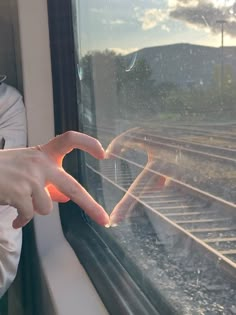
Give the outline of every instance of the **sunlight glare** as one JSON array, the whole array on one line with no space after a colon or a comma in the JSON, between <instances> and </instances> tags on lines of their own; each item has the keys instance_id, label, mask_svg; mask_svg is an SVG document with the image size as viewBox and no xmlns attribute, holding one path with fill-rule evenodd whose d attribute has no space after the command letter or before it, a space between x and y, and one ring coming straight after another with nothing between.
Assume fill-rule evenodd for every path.
<instances>
[{"instance_id":1,"label":"sunlight glare","mask_svg":"<svg viewBox=\"0 0 236 315\"><path fill-rule=\"evenodd\" d=\"M235 1L236 0L216 0L212 1L214 6L217 7L230 7L234 5Z\"/></svg>"}]
</instances>

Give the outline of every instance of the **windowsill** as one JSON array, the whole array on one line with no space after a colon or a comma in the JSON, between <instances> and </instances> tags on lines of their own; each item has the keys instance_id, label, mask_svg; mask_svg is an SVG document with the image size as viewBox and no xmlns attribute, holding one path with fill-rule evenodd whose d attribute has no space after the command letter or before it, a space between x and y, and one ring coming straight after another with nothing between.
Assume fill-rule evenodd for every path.
<instances>
[{"instance_id":1,"label":"windowsill","mask_svg":"<svg viewBox=\"0 0 236 315\"><path fill-rule=\"evenodd\" d=\"M103 315L108 314L106 309L82 266L74 252L64 237L61 227L57 204L51 215L46 217L36 216L34 221L36 242L37 247L43 274L50 293L50 301L52 304L56 314L64 315L65 314L74 314L78 313L78 310L83 310L83 314L91 315L89 314Z\"/></svg>"}]
</instances>

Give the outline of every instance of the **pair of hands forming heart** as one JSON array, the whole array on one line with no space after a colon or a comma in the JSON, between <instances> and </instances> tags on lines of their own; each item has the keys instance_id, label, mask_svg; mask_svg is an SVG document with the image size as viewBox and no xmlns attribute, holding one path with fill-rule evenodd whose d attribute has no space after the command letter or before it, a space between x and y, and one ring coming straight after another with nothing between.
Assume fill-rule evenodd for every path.
<instances>
[{"instance_id":1,"label":"pair of hands forming heart","mask_svg":"<svg viewBox=\"0 0 236 315\"><path fill-rule=\"evenodd\" d=\"M99 141L87 135L77 132L69 131L54 138L46 144L40 146L21 149L0 150L0 204L8 204L16 208L18 212L18 216L13 222L13 227L18 228L22 227L28 223L33 217L35 212L44 215L49 214L52 209L52 201L65 202L71 199L77 204L96 222L101 225L109 227L121 220L127 210L129 211L134 206L135 200L132 195L132 193L139 182L144 179L147 181L153 180L147 170L152 166L153 162L150 156L148 163L142 172L131 186L128 192L116 206L110 217L106 212L75 179L71 176L63 169L62 164L64 156L75 148L77 148L87 152L98 159L110 158L113 155L121 152L123 148L122 140L124 136L119 136L113 140L106 151L102 147Z\"/></svg>"}]
</instances>

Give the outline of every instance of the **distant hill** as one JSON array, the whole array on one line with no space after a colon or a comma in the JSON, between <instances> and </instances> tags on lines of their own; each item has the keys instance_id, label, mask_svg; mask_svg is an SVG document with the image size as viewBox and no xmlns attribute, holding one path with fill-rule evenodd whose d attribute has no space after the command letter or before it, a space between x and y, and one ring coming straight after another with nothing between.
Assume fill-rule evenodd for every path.
<instances>
[{"instance_id":1,"label":"distant hill","mask_svg":"<svg viewBox=\"0 0 236 315\"><path fill-rule=\"evenodd\" d=\"M182 86L191 86L207 85L211 83L216 71L220 71L221 63L221 48L219 48L188 44L182 43L184 44L177 44L145 48L137 51L137 59L145 59L151 67L152 71L152 75L157 84L164 82L170 82ZM234 78L236 80L236 47L224 47L224 61L225 69L229 64ZM132 59L135 53L132 53L125 56L127 60Z\"/></svg>"}]
</instances>

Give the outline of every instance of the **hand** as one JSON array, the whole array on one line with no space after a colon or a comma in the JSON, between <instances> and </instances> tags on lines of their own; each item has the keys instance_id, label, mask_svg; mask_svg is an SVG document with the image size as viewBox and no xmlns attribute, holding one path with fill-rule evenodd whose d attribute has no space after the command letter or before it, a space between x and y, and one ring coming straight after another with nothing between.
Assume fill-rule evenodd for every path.
<instances>
[{"instance_id":1,"label":"hand","mask_svg":"<svg viewBox=\"0 0 236 315\"><path fill-rule=\"evenodd\" d=\"M66 202L70 199L80 206L94 221L101 225L109 224L109 216L105 211L89 194L78 182L63 169L62 164L64 156L75 148L85 151L92 155L98 159L103 159L105 154L104 150L98 140L81 133L69 131L52 139L49 143L40 146L21 149L4 150L0 150L0 204L8 204L15 207L18 212L18 216L13 222L13 227L18 228L22 227L28 223L33 217L35 212L44 215L49 214L52 209L52 201Z\"/></svg>"},{"instance_id":2,"label":"hand","mask_svg":"<svg viewBox=\"0 0 236 315\"><path fill-rule=\"evenodd\" d=\"M130 216L131 213L135 206L141 198L143 194L157 190L163 189L168 182L167 178L164 176L160 176L155 170L157 164L156 157L156 153L148 143L140 134L140 128L135 128L127 131L116 137L109 145L106 151L105 158L119 158L124 151L131 149L140 149L146 152L148 159L147 163L143 169L134 181L130 186L127 191L123 197L115 207L112 212L110 216L110 225L115 226L121 221Z\"/></svg>"}]
</instances>

